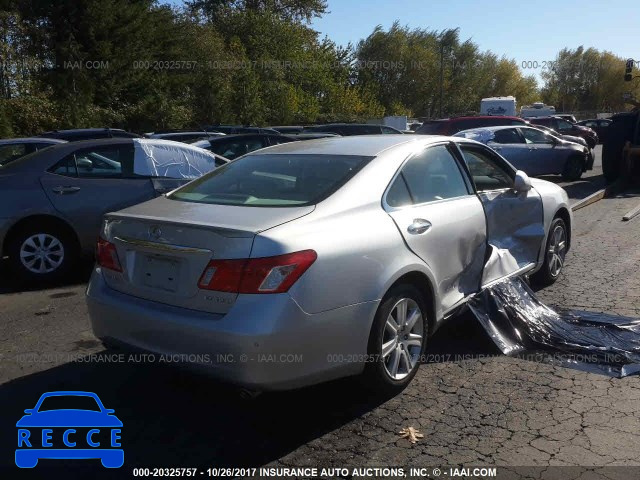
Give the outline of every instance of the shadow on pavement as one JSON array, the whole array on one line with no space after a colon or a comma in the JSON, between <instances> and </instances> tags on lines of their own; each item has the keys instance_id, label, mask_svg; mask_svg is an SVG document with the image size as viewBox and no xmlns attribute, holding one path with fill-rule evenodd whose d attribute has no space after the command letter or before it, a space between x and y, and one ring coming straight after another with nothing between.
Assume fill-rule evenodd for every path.
<instances>
[{"instance_id":1,"label":"shadow on pavement","mask_svg":"<svg viewBox=\"0 0 640 480\"><path fill-rule=\"evenodd\" d=\"M31 285L18 283L8 267L8 263L6 259L0 260L0 294L36 291L55 288L62 288L87 283L90 277L93 267L95 261L91 258L84 258L77 262L77 263L72 271L64 278L59 281L45 284L37 284Z\"/></svg>"}]
</instances>

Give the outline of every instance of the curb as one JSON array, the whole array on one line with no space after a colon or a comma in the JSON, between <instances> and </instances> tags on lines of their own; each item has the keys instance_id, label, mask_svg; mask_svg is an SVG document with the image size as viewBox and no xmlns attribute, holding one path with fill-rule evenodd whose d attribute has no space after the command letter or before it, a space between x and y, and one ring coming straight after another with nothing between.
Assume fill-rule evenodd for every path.
<instances>
[{"instance_id":1,"label":"curb","mask_svg":"<svg viewBox=\"0 0 640 480\"><path fill-rule=\"evenodd\" d=\"M582 208L592 204L604 198L612 195L621 191L624 183L622 180L617 180L617 181L609 185L603 189L599 190L592 194L578 201L571 206L572 211L576 212L575 211Z\"/></svg>"}]
</instances>

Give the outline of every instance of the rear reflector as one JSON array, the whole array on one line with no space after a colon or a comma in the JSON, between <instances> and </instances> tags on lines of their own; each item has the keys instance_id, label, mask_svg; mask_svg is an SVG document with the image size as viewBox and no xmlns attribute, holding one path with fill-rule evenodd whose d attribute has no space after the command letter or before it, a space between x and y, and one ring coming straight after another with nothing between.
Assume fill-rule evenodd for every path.
<instances>
[{"instance_id":1,"label":"rear reflector","mask_svg":"<svg viewBox=\"0 0 640 480\"><path fill-rule=\"evenodd\" d=\"M97 262L101 267L120 272L122 272L121 264L120 264L115 245L99 237L97 245L96 258Z\"/></svg>"},{"instance_id":2,"label":"rear reflector","mask_svg":"<svg viewBox=\"0 0 640 480\"><path fill-rule=\"evenodd\" d=\"M252 259L224 260L213 260L209 262L198 283L199 288L210 290L238 293L282 293L287 291L314 262L318 256L314 250L305 250L298 252L277 256Z\"/></svg>"}]
</instances>

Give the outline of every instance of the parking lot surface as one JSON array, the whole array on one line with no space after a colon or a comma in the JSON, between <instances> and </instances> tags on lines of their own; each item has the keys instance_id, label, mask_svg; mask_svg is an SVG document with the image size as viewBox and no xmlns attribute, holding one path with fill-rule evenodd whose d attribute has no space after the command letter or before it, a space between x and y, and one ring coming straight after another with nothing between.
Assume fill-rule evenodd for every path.
<instances>
[{"instance_id":1,"label":"parking lot surface","mask_svg":"<svg viewBox=\"0 0 640 480\"><path fill-rule=\"evenodd\" d=\"M349 379L291 392L265 394L254 400L239 400L235 390L208 379L165 366L134 360L107 362L104 357L89 357L105 350L91 333L84 298L89 263L66 285L36 291L12 291L11 278L2 278L0 345L0 405L4 432L12 432L24 409L32 407L43 392L55 390L83 390L97 393L107 408L113 408L124 424L123 438L126 466L257 466L270 464L287 466L482 465L640 465L640 376L617 379L519 358L503 357L469 312L454 319L431 338L426 361L409 387L395 398L368 395ZM537 293L549 305L640 317L640 254L638 235L640 218L624 223L620 218L640 202L638 193L628 192L576 211L572 246L562 278L552 286ZM401 428L414 426L425 436L414 445L397 435ZM4 435L1 451L12 452L15 448L13 435ZM594 171L588 189L601 182ZM6 454L2 462L13 462L12 455Z\"/></svg>"}]
</instances>

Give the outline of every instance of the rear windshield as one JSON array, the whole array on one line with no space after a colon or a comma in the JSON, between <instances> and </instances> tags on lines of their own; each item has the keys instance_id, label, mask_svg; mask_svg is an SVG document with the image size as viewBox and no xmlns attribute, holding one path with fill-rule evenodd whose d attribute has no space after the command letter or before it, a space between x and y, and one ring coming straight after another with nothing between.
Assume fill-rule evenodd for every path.
<instances>
[{"instance_id":1,"label":"rear windshield","mask_svg":"<svg viewBox=\"0 0 640 480\"><path fill-rule=\"evenodd\" d=\"M256 154L246 156L217 169L177 190L168 197L175 200L203 203L241 206L276 207L299 206L315 204L328 197L348 181L374 157L335 155Z\"/></svg>"}]
</instances>

